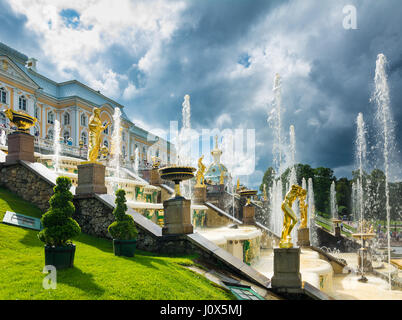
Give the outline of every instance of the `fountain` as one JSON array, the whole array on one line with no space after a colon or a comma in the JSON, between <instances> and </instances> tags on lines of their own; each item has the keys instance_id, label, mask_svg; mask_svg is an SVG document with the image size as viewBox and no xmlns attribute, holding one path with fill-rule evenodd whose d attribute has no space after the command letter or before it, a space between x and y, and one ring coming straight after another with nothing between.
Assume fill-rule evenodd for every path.
<instances>
[{"instance_id":1,"label":"fountain","mask_svg":"<svg viewBox=\"0 0 402 320\"><path fill-rule=\"evenodd\" d=\"M60 133L61 127L60 129L60 124L59 120L56 119L55 121L54 128L53 144L54 154L54 158L53 163L55 172L61 171L60 170L60 151L61 147L60 142Z\"/></svg>"},{"instance_id":2,"label":"fountain","mask_svg":"<svg viewBox=\"0 0 402 320\"><path fill-rule=\"evenodd\" d=\"M112 145L111 156L112 154L111 163L111 167L114 168L114 191L119 188L120 170L120 164L121 142L121 109L116 107L113 116L113 126L112 141Z\"/></svg>"},{"instance_id":3,"label":"fountain","mask_svg":"<svg viewBox=\"0 0 402 320\"><path fill-rule=\"evenodd\" d=\"M386 68L387 60L384 54L379 54L377 57L374 83L375 81L375 90L373 94L373 99L377 106L376 118L379 131L379 141L378 143L383 153L381 162L384 162L385 186L385 191L386 201L385 205L387 224L387 238L388 260L388 264L391 266L390 222L390 202L389 191L390 169L390 162L392 155L391 153L395 147L394 126L393 120L390 108L390 102L389 89L387 81L387 76L385 68ZM390 289L391 287L391 271L390 269L388 278Z\"/></svg>"},{"instance_id":4,"label":"fountain","mask_svg":"<svg viewBox=\"0 0 402 320\"><path fill-rule=\"evenodd\" d=\"M6 135L5 130L2 130L0 138L0 144L1 146L5 146L6 144Z\"/></svg>"}]
</instances>

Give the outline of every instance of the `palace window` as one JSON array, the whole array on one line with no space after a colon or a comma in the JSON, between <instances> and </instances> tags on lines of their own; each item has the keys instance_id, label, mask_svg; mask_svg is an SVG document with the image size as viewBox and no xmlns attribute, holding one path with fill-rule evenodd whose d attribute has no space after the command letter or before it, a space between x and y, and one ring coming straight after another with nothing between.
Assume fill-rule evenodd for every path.
<instances>
[{"instance_id":1,"label":"palace window","mask_svg":"<svg viewBox=\"0 0 402 320\"><path fill-rule=\"evenodd\" d=\"M63 138L64 138L64 142L67 143L68 139L69 139L70 135L69 131L64 131Z\"/></svg>"},{"instance_id":2,"label":"palace window","mask_svg":"<svg viewBox=\"0 0 402 320\"><path fill-rule=\"evenodd\" d=\"M34 111L34 117L38 119L39 119L39 109L37 105L36 104L35 102Z\"/></svg>"},{"instance_id":3,"label":"palace window","mask_svg":"<svg viewBox=\"0 0 402 320\"><path fill-rule=\"evenodd\" d=\"M87 136L86 132L82 132L81 137L81 139L84 145L88 144L87 143Z\"/></svg>"},{"instance_id":4,"label":"palace window","mask_svg":"<svg viewBox=\"0 0 402 320\"><path fill-rule=\"evenodd\" d=\"M87 121L87 118L85 114L82 114L81 117L81 126L86 126L87 124L86 125Z\"/></svg>"},{"instance_id":5,"label":"palace window","mask_svg":"<svg viewBox=\"0 0 402 320\"><path fill-rule=\"evenodd\" d=\"M64 125L69 125L70 123L70 114L66 112L65 114L64 112Z\"/></svg>"},{"instance_id":6,"label":"palace window","mask_svg":"<svg viewBox=\"0 0 402 320\"><path fill-rule=\"evenodd\" d=\"M104 142L104 146L108 148L109 147L108 142L106 139Z\"/></svg>"},{"instance_id":7,"label":"palace window","mask_svg":"<svg viewBox=\"0 0 402 320\"><path fill-rule=\"evenodd\" d=\"M109 127L108 127L102 132L107 135L109 134ZM106 120L103 124L104 127L107 123Z\"/></svg>"},{"instance_id":8,"label":"palace window","mask_svg":"<svg viewBox=\"0 0 402 320\"><path fill-rule=\"evenodd\" d=\"M159 157L159 149L157 149L156 152L156 157Z\"/></svg>"},{"instance_id":9,"label":"palace window","mask_svg":"<svg viewBox=\"0 0 402 320\"><path fill-rule=\"evenodd\" d=\"M7 101L7 90L6 92L5 88L0 88L0 99L1 103L5 103L6 105Z\"/></svg>"},{"instance_id":10,"label":"palace window","mask_svg":"<svg viewBox=\"0 0 402 320\"><path fill-rule=\"evenodd\" d=\"M124 159L126 156L126 149L124 145L122 148L122 152Z\"/></svg>"},{"instance_id":11,"label":"palace window","mask_svg":"<svg viewBox=\"0 0 402 320\"><path fill-rule=\"evenodd\" d=\"M126 139L126 137L125 132L122 132L122 140L125 141Z\"/></svg>"},{"instance_id":12,"label":"palace window","mask_svg":"<svg viewBox=\"0 0 402 320\"><path fill-rule=\"evenodd\" d=\"M47 139L52 140L53 140L54 134L53 129L49 129L47 137Z\"/></svg>"},{"instance_id":13,"label":"palace window","mask_svg":"<svg viewBox=\"0 0 402 320\"><path fill-rule=\"evenodd\" d=\"M49 111L48 114L48 118L47 122L50 124L53 124L54 122L54 113L51 111Z\"/></svg>"},{"instance_id":14,"label":"palace window","mask_svg":"<svg viewBox=\"0 0 402 320\"><path fill-rule=\"evenodd\" d=\"M25 96L20 96L19 99L19 109L26 111L27 109L27 98L26 100Z\"/></svg>"}]
</instances>

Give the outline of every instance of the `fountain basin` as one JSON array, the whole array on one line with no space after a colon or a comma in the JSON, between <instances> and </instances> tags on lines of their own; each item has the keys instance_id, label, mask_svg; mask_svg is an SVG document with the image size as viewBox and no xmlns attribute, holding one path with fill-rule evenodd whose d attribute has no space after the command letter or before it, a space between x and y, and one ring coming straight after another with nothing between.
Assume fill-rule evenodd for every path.
<instances>
[{"instance_id":1,"label":"fountain basin","mask_svg":"<svg viewBox=\"0 0 402 320\"><path fill-rule=\"evenodd\" d=\"M250 226L244 227L240 225L237 229L227 228L229 227L213 228L207 228L197 229L196 231L209 240L222 248L226 250L234 256L243 261L250 264L258 260L260 256L260 247L262 232L257 228Z\"/></svg>"}]
</instances>

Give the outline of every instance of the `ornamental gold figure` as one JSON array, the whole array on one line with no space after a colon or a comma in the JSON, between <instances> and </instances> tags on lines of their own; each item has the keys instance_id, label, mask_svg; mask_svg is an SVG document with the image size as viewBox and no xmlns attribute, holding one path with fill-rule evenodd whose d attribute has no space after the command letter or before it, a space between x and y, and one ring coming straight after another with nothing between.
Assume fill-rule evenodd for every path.
<instances>
[{"instance_id":1,"label":"ornamental gold figure","mask_svg":"<svg viewBox=\"0 0 402 320\"><path fill-rule=\"evenodd\" d=\"M293 228L296 224L298 220L295 214L292 209L292 206L295 200L300 197L302 190L306 191L298 185L292 185L290 189L287 193L283 202L282 203L281 207L284 214L283 229L282 227L281 239L279 245L280 248L292 248L293 246L291 239L291 232Z\"/></svg>"},{"instance_id":2,"label":"ornamental gold figure","mask_svg":"<svg viewBox=\"0 0 402 320\"><path fill-rule=\"evenodd\" d=\"M88 154L88 158L89 162L96 162L97 158L98 158L99 152L101 145L101 135L102 131L106 129L109 125L109 122L103 127L100 117L100 109L95 107L93 110L93 113L89 120L89 137Z\"/></svg>"},{"instance_id":3,"label":"ornamental gold figure","mask_svg":"<svg viewBox=\"0 0 402 320\"><path fill-rule=\"evenodd\" d=\"M198 163L198 170L196 174L196 186L205 186L204 179L204 175L206 168L204 164L202 162L204 155L203 155L199 158Z\"/></svg>"}]
</instances>

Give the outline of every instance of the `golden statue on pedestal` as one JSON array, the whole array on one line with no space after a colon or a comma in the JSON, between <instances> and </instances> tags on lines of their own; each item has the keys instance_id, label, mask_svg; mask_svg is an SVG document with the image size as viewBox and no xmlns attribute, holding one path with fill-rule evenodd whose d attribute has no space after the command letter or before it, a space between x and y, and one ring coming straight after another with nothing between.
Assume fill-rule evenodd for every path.
<instances>
[{"instance_id":1,"label":"golden statue on pedestal","mask_svg":"<svg viewBox=\"0 0 402 320\"><path fill-rule=\"evenodd\" d=\"M202 161L204 157L204 155L203 155L199 158L198 163L198 170L196 174L196 185L197 187L201 187L205 186L205 182L204 175L206 168Z\"/></svg>"},{"instance_id":2,"label":"golden statue on pedestal","mask_svg":"<svg viewBox=\"0 0 402 320\"><path fill-rule=\"evenodd\" d=\"M106 129L110 124L108 123L103 127L100 117L100 109L95 107L93 110L93 113L89 120L88 127L89 125L89 134L88 157L88 161L94 163L98 162L97 160L101 146L101 135L102 131Z\"/></svg>"},{"instance_id":3,"label":"golden statue on pedestal","mask_svg":"<svg viewBox=\"0 0 402 320\"><path fill-rule=\"evenodd\" d=\"M292 206L295 200L300 197L307 193L305 189L297 185L292 185L290 189L287 193L283 202L281 206L282 210L284 213L284 218L282 231L281 238L279 245L280 248L292 248L293 246L291 239L291 232L293 228L296 224L298 220L295 214L292 209Z\"/></svg>"}]
</instances>

